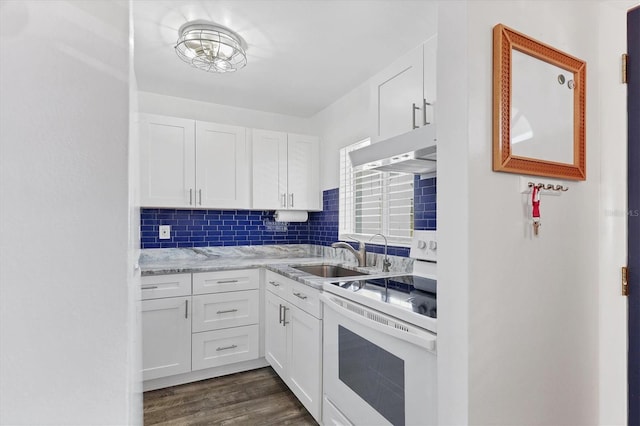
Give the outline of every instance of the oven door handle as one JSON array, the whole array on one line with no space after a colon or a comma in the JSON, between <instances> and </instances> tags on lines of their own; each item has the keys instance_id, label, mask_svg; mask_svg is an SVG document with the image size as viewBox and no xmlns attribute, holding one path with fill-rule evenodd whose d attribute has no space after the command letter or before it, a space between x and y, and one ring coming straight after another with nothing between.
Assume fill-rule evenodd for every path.
<instances>
[{"instance_id":1,"label":"oven door handle","mask_svg":"<svg viewBox=\"0 0 640 426\"><path fill-rule=\"evenodd\" d=\"M420 336L400 330L390 326L382 324L376 321L353 312L337 303L330 297L322 293L319 297L325 305L337 313L358 323L363 326L415 345L435 353L436 351L436 335L429 332L420 330ZM379 317L387 317L387 316L371 310L363 306L345 300L346 303L353 304L363 311L367 311Z\"/></svg>"}]
</instances>

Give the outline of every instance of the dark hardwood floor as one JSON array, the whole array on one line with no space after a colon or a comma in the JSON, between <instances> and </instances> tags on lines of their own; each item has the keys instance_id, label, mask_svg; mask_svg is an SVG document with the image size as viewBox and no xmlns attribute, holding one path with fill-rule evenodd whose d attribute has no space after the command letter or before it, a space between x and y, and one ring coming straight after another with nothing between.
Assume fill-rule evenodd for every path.
<instances>
[{"instance_id":1,"label":"dark hardwood floor","mask_svg":"<svg viewBox=\"0 0 640 426\"><path fill-rule=\"evenodd\" d=\"M144 425L318 425L315 421L284 383L270 367L255 370L148 392L144 392Z\"/></svg>"}]
</instances>

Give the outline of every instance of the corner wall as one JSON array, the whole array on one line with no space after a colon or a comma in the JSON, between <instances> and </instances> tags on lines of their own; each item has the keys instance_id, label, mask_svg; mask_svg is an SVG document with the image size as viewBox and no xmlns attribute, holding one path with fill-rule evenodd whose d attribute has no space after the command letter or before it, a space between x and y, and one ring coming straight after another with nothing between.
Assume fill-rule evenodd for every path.
<instances>
[{"instance_id":1,"label":"corner wall","mask_svg":"<svg viewBox=\"0 0 640 426\"><path fill-rule=\"evenodd\" d=\"M134 424L142 421L131 407L133 380L131 368L130 312L128 256L129 207L128 188L129 70L129 2L27 1L3 1L0 5L0 263L0 424Z\"/></svg>"},{"instance_id":2,"label":"corner wall","mask_svg":"<svg viewBox=\"0 0 640 426\"><path fill-rule=\"evenodd\" d=\"M469 424L597 424L599 412L599 341L598 337L599 293L598 243L601 134L598 53L598 2L582 2L578 8L574 1L467 1L469 17L468 27L469 113L468 131L469 151ZM532 237L526 214L526 198L518 192L518 175L492 172L492 28L499 22L587 61L587 180L583 182L568 182L570 190L558 197L541 197L542 227L539 237Z\"/></svg>"}]
</instances>

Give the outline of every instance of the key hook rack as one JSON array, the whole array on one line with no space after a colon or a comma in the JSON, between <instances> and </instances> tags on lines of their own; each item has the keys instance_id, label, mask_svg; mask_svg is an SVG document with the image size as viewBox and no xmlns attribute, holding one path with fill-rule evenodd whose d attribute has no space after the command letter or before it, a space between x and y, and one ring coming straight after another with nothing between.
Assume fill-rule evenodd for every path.
<instances>
[{"instance_id":1,"label":"key hook rack","mask_svg":"<svg viewBox=\"0 0 640 426\"><path fill-rule=\"evenodd\" d=\"M527 187L531 188L535 187L542 190L547 190L560 191L565 192L569 190L569 188L564 186L565 185L557 185L540 183L528 182Z\"/></svg>"},{"instance_id":2,"label":"key hook rack","mask_svg":"<svg viewBox=\"0 0 640 426\"><path fill-rule=\"evenodd\" d=\"M558 196L570 189L564 182L536 178L535 182L529 177L523 177L521 176L519 180L519 188L521 194L531 194L534 187L538 189L541 195L549 195Z\"/></svg>"}]
</instances>

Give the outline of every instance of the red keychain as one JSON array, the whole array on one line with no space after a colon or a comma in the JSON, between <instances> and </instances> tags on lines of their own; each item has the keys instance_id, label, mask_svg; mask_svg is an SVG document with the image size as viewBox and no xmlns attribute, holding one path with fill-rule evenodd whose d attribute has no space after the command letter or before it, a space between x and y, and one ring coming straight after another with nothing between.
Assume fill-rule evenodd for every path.
<instances>
[{"instance_id":1,"label":"red keychain","mask_svg":"<svg viewBox=\"0 0 640 426\"><path fill-rule=\"evenodd\" d=\"M540 219L540 188L535 185L532 188L532 207L533 227L534 235L537 236L539 231L539 227L541 226Z\"/></svg>"}]
</instances>

